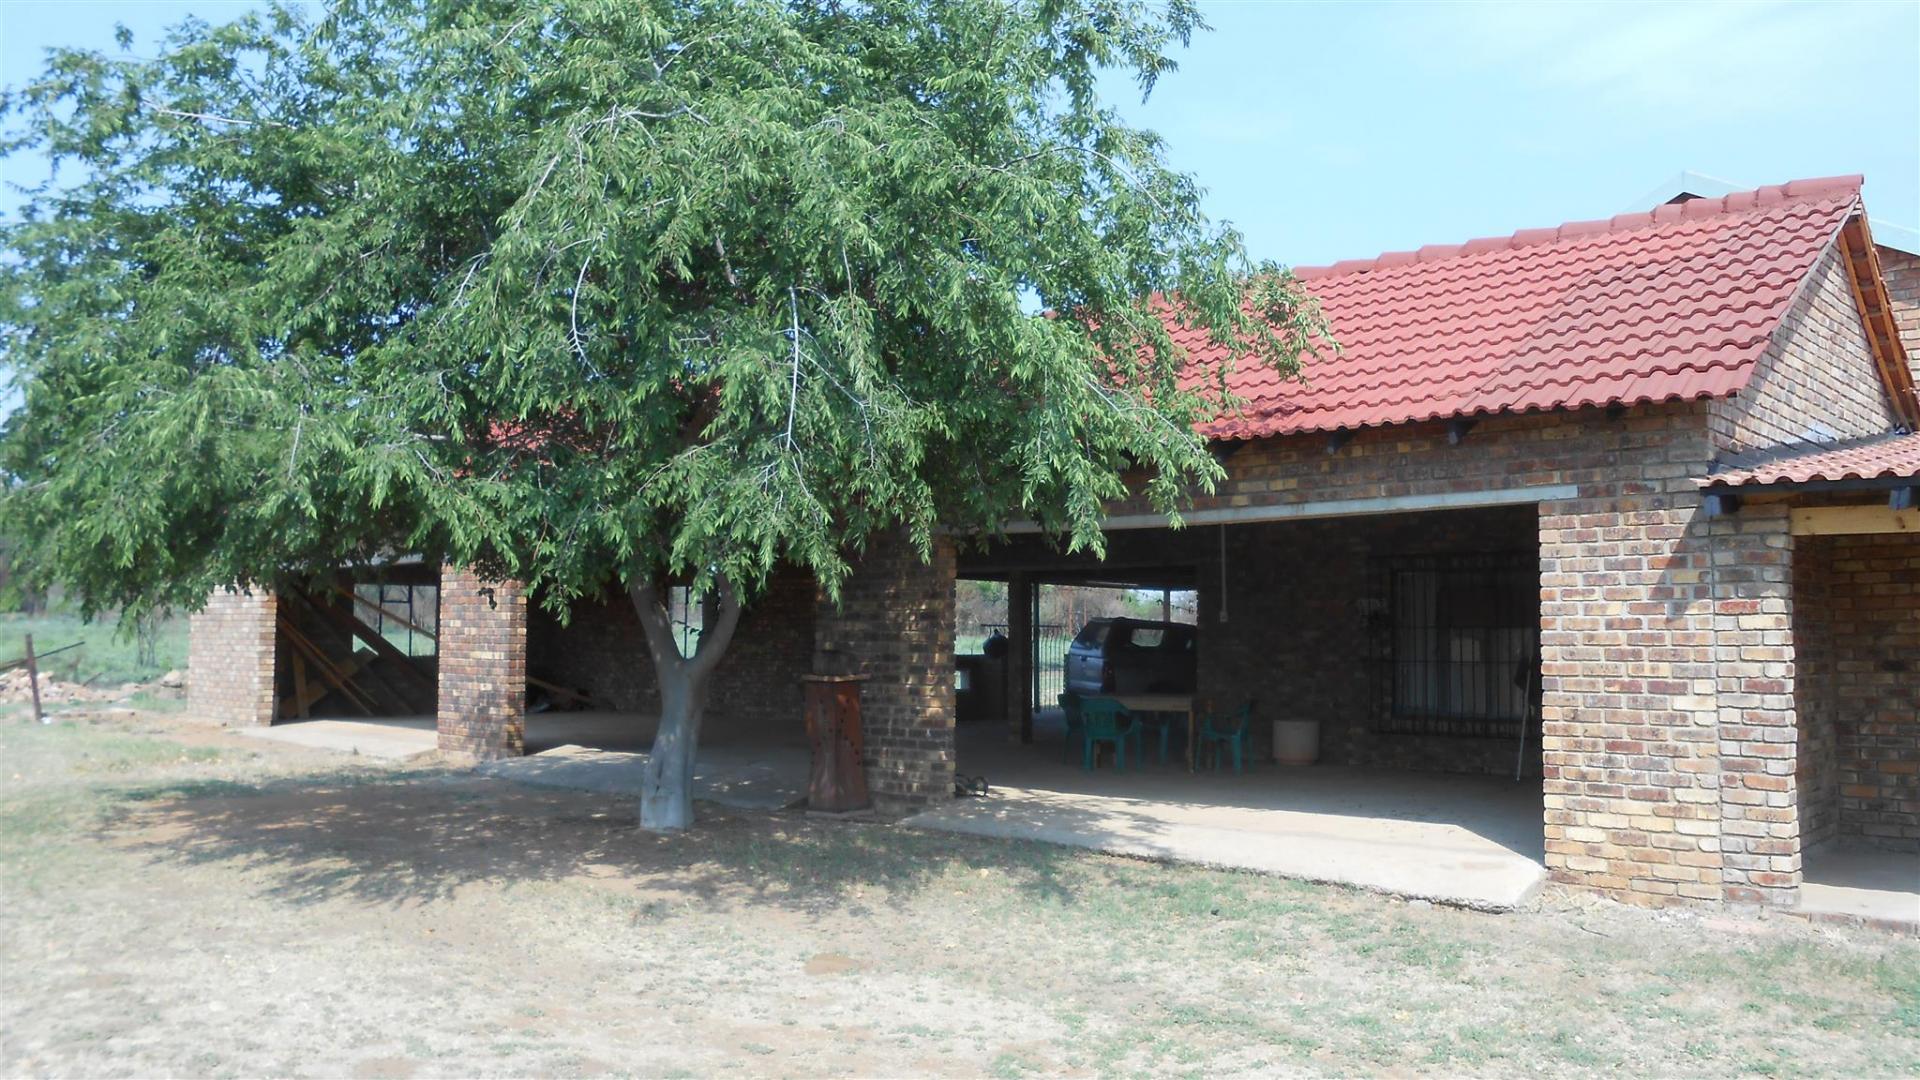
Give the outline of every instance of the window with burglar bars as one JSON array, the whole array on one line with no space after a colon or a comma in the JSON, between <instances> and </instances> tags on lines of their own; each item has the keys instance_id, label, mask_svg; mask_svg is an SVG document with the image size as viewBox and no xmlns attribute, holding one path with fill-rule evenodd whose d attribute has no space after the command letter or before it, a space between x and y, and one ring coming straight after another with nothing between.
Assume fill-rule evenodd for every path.
<instances>
[{"instance_id":1,"label":"window with burglar bars","mask_svg":"<svg viewBox=\"0 0 1920 1080\"><path fill-rule=\"evenodd\" d=\"M1391 619L1388 654L1392 702L1385 730L1401 733L1499 737L1516 736L1529 716L1537 688L1539 597L1537 557L1531 552L1413 557L1390 560L1385 567Z\"/></svg>"}]
</instances>

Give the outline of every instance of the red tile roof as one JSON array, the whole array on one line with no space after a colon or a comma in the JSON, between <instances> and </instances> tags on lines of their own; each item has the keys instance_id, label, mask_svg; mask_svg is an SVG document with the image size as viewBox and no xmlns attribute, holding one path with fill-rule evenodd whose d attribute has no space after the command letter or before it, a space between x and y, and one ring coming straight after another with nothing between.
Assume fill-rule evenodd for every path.
<instances>
[{"instance_id":1,"label":"red tile roof","mask_svg":"<svg viewBox=\"0 0 1920 1080\"><path fill-rule=\"evenodd\" d=\"M1303 283L1319 302L1342 352L1306 362L1303 383L1242 363L1229 385L1245 402L1240 413L1202 427L1202 433L1218 439L1240 439L1498 413L1724 396L1743 389L1804 280L1859 203L1860 176L1811 180L1660 207L1652 211L1300 270ZM1201 369L1225 358L1202 332L1174 327L1174 336Z\"/></svg>"},{"instance_id":2,"label":"red tile roof","mask_svg":"<svg viewBox=\"0 0 1920 1080\"><path fill-rule=\"evenodd\" d=\"M1803 447L1797 451L1744 462L1698 480L1701 485L1730 486L1788 484L1859 479L1920 478L1920 434L1895 434L1827 446Z\"/></svg>"}]
</instances>

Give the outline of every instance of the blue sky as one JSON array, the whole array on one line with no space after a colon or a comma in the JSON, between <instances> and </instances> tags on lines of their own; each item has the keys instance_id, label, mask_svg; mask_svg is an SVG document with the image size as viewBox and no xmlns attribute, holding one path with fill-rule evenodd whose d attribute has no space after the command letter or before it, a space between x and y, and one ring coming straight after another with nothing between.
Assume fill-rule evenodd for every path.
<instances>
[{"instance_id":1,"label":"blue sky","mask_svg":"<svg viewBox=\"0 0 1920 1080\"><path fill-rule=\"evenodd\" d=\"M1167 137L1174 161L1208 188L1207 211L1241 227L1255 256L1304 265L1619 213L1668 178L1686 169L1749 185L1863 171L1871 215L1889 224L1920 227L1920 1L1877 3L1628 4L1369 4L1205 3L1214 31L1200 36L1147 104L1120 79L1110 89L1124 113ZM111 48L115 21L134 29L137 49L187 13L218 21L247 8L247 1L0 0L0 82L16 84L36 72L43 50L56 44ZM0 163L7 179L39 177L41 162ZM18 204L4 194L0 214Z\"/></svg>"}]
</instances>

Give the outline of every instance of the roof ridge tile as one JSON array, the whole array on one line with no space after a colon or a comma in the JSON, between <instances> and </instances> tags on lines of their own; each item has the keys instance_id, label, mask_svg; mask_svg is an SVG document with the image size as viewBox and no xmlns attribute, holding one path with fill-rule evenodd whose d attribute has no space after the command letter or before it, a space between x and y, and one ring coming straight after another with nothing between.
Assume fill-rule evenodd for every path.
<instances>
[{"instance_id":1,"label":"roof ridge tile","mask_svg":"<svg viewBox=\"0 0 1920 1080\"><path fill-rule=\"evenodd\" d=\"M1414 251L1393 251L1368 259L1346 259L1329 265L1292 268L1294 275L1303 280L1315 280L1377 269L1386 269L1423 261L1434 261L1501 250L1511 250L1582 236L1624 231L1686 219L1710 218L1783 204L1792 201L1815 201L1843 194L1856 198L1864 179L1860 174L1805 179L1712 198L1698 198L1676 203L1666 203L1648 212L1620 215L1601 221L1575 221L1552 227L1523 229L1508 235L1477 238L1457 244L1432 244ZM1605 228L1588 228L1603 223Z\"/></svg>"}]
</instances>

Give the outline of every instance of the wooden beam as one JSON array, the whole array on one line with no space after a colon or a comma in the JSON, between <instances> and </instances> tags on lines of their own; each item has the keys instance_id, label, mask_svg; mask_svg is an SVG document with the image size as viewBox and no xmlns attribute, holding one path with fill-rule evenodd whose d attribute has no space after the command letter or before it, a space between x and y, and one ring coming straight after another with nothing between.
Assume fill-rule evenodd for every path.
<instances>
[{"instance_id":1,"label":"wooden beam","mask_svg":"<svg viewBox=\"0 0 1920 1080\"><path fill-rule=\"evenodd\" d=\"M531 686L545 690L565 703L575 704L591 709L594 705L593 699L573 689L556 684L528 675L525 681Z\"/></svg>"},{"instance_id":2,"label":"wooden beam","mask_svg":"<svg viewBox=\"0 0 1920 1080\"><path fill-rule=\"evenodd\" d=\"M430 687L434 686L435 680L413 664L410 657L357 617L352 611L327 603L302 591L296 591L296 595L318 616L334 625L340 631L359 639L373 649L377 655L410 676L419 684Z\"/></svg>"},{"instance_id":3,"label":"wooden beam","mask_svg":"<svg viewBox=\"0 0 1920 1080\"><path fill-rule=\"evenodd\" d=\"M318 699L318 694L310 698L305 658L297 651L293 651L291 659L293 668L295 712L303 719L310 718L310 706Z\"/></svg>"},{"instance_id":4,"label":"wooden beam","mask_svg":"<svg viewBox=\"0 0 1920 1080\"><path fill-rule=\"evenodd\" d=\"M306 655L326 683L334 688L364 715L374 715L370 699L352 683L352 672L337 666L309 639L298 629L286 615L282 614L278 620L280 630L289 643Z\"/></svg>"},{"instance_id":5,"label":"wooden beam","mask_svg":"<svg viewBox=\"0 0 1920 1080\"><path fill-rule=\"evenodd\" d=\"M1920 510L1896 510L1887 504L1797 508L1790 511L1790 532L1795 535L1908 534L1920 536Z\"/></svg>"},{"instance_id":6,"label":"wooden beam","mask_svg":"<svg viewBox=\"0 0 1920 1080\"><path fill-rule=\"evenodd\" d=\"M1899 334L1885 282L1864 213L1855 213L1842 228L1843 259L1873 357L1895 413L1909 428L1920 427L1920 405L1904 344Z\"/></svg>"}]
</instances>

